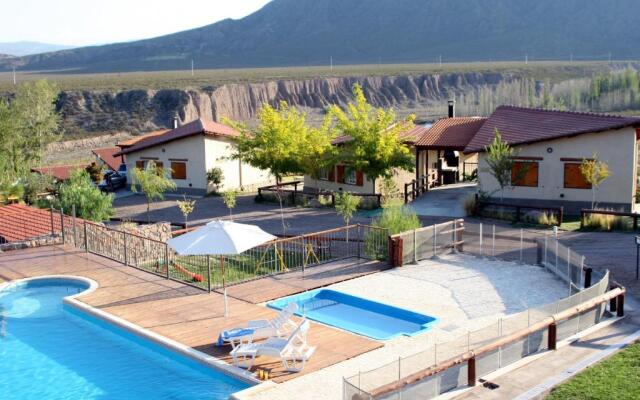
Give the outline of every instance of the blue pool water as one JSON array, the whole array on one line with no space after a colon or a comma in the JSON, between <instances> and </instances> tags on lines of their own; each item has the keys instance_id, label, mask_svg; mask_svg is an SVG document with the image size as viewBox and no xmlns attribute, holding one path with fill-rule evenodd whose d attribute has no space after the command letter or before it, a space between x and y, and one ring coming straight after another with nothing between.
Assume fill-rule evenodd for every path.
<instances>
[{"instance_id":1,"label":"blue pool water","mask_svg":"<svg viewBox=\"0 0 640 400\"><path fill-rule=\"evenodd\" d=\"M244 389L248 384L217 371L93 317L62 303L63 298L86 290L88 285L80 281L68 279L38 279L13 284L0 291L0 383L0 399L207 399L214 400L227 399L231 393Z\"/></svg>"},{"instance_id":2,"label":"blue pool water","mask_svg":"<svg viewBox=\"0 0 640 400\"><path fill-rule=\"evenodd\" d=\"M327 289L320 289L286 297L267 303L270 308L283 309L288 303L295 302L298 306L298 315L329 325L336 327L378 340L386 340L401 335L412 336L424 332L437 322L437 318L428 315L416 313L408 310Z\"/></svg>"}]
</instances>

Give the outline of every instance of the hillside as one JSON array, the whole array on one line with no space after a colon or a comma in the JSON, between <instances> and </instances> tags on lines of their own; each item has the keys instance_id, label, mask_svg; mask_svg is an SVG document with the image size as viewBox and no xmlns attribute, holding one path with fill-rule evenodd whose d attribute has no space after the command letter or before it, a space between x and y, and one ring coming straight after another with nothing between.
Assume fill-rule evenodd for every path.
<instances>
[{"instance_id":1,"label":"hillside","mask_svg":"<svg viewBox=\"0 0 640 400\"><path fill-rule=\"evenodd\" d=\"M6 42L0 43L0 53L15 56L23 56L48 52L51 52L73 48L70 46L29 41L20 41L18 42Z\"/></svg>"},{"instance_id":2,"label":"hillside","mask_svg":"<svg viewBox=\"0 0 640 400\"><path fill-rule=\"evenodd\" d=\"M608 59L640 59L640 52L636 44L640 39L640 31L635 29L636 17L640 12L640 2L635 0L445 0L274 0L262 9L240 20L226 20L200 28L142 41L81 48L23 57L18 60L19 70L71 70L77 72L102 72L172 70L189 69L193 58L197 68L262 67L304 65L327 65L331 57L336 64L365 64L413 62L460 61L521 60L527 55L530 60L550 59L577 60ZM8 63L0 61L0 68L9 69Z\"/></svg>"}]
</instances>

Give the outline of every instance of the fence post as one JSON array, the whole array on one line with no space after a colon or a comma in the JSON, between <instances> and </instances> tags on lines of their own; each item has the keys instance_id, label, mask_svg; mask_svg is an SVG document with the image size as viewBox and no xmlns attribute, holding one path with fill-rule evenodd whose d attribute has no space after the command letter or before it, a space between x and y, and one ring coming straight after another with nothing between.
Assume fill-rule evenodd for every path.
<instances>
[{"instance_id":1,"label":"fence post","mask_svg":"<svg viewBox=\"0 0 640 400\"><path fill-rule=\"evenodd\" d=\"M452 247L452 252L455 253L457 252L456 241L457 243L457 233L456 231L457 221L455 218L452 222L453 229L452 236L452 242L453 240Z\"/></svg>"},{"instance_id":2,"label":"fence post","mask_svg":"<svg viewBox=\"0 0 640 400\"><path fill-rule=\"evenodd\" d=\"M437 228L435 223L433 226L433 257L437 257Z\"/></svg>"},{"instance_id":3,"label":"fence post","mask_svg":"<svg viewBox=\"0 0 640 400\"><path fill-rule=\"evenodd\" d=\"M50 210L51 228L51 234L53 235L55 234L54 217L54 210L53 205L50 205Z\"/></svg>"},{"instance_id":4,"label":"fence post","mask_svg":"<svg viewBox=\"0 0 640 400\"><path fill-rule=\"evenodd\" d=\"M414 259L414 263L418 264L417 251L417 229L414 229L413 232L413 247Z\"/></svg>"},{"instance_id":5,"label":"fence post","mask_svg":"<svg viewBox=\"0 0 640 400\"><path fill-rule=\"evenodd\" d=\"M210 294L212 290L211 271L211 266L210 255L207 255L207 272L208 286L208 290Z\"/></svg>"},{"instance_id":6,"label":"fence post","mask_svg":"<svg viewBox=\"0 0 640 400\"><path fill-rule=\"evenodd\" d=\"M548 258L547 254L548 246L548 235L545 235L544 238L544 263L547 264Z\"/></svg>"},{"instance_id":7,"label":"fence post","mask_svg":"<svg viewBox=\"0 0 640 400\"><path fill-rule=\"evenodd\" d=\"M484 224L480 223L479 228L479 256L482 257L483 251L483 225Z\"/></svg>"},{"instance_id":8,"label":"fence post","mask_svg":"<svg viewBox=\"0 0 640 400\"><path fill-rule=\"evenodd\" d=\"M85 252L88 253L89 251L88 243L89 245L88 236L87 221L85 220L83 225L84 231Z\"/></svg>"},{"instance_id":9,"label":"fence post","mask_svg":"<svg viewBox=\"0 0 640 400\"><path fill-rule=\"evenodd\" d=\"M477 385L476 384L477 380L476 375L476 359L475 357L471 357L468 361L468 371L467 369L468 375L468 386L472 387Z\"/></svg>"},{"instance_id":10,"label":"fence post","mask_svg":"<svg viewBox=\"0 0 640 400\"><path fill-rule=\"evenodd\" d=\"M522 264L523 260L523 230L521 227L520 234L520 261Z\"/></svg>"},{"instance_id":11,"label":"fence post","mask_svg":"<svg viewBox=\"0 0 640 400\"><path fill-rule=\"evenodd\" d=\"M493 224L492 229L492 258L495 258L495 242L496 228L495 224Z\"/></svg>"},{"instance_id":12,"label":"fence post","mask_svg":"<svg viewBox=\"0 0 640 400\"><path fill-rule=\"evenodd\" d=\"M128 265L127 245L127 235L126 231L123 231L123 242L124 260L124 264L127 265Z\"/></svg>"},{"instance_id":13,"label":"fence post","mask_svg":"<svg viewBox=\"0 0 640 400\"><path fill-rule=\"evenodd\" d=\"M623 293L619 295L618 295L616 299L617 318L618 317L623 317L624 315L624 304L625 294Z\"/></svg>"},{"instance_id":14,"label":"fence post","mask_svg":"<svg viewBox=\"0 0 640 400\"><path fill-rule=\"evenodd\" d=\"M72 231L73 235L73 243L74 247L77 247L77 240L76 221L76 207L74 203L72 206L72 219L73 227Z\"/></svg>"},{"instance_id":15,"label":"fence post","mask_svg":"<svg viewBox=\"0 0 640 400\"><path fill-rule=\"evenodd\" d=\"M555 322L554 322L549 325L548 332L548 349L551 350L556 350L557 346L557 326Z\"/></svg>"},{"instance_id":16,"label":"fence post","mask_svg":"<svg viewBox=\"0 0 640 400\"><path fill-rule=\"evenodd\" d=\"M584 279L584 286L585 288L589 288L591 286L592 276L592 268L585 268L584 271L585 272Z\"/></svg>"},{"instance_id":17,"label":"fence post","mask_svg":"<svg viewBox=\"0 0 640 400\"><path fill-rule=\"evenodd\" d=\"M364 243L364 236L362 233L362 229L361 224L358 223L356 226L357 240L356 244L357 248L357 258L360 259L361 257L361 247ZM304 241L304 236L303 238L303 243Z\"/></svg>"},{"instance_id":18,"label":"fence post","mask_svg":"<svg viewBox=\"0 0 640 400\"><path fill-rule=\"evenodd\" d=\"M169 251L169 247L167 243L165 243L165 257L166 275L166 279L170 279L170 273L169 268L170 270Z\"/></svg>"},{"instance_id":19,"label":"fence post","mask_svg":"<svg viewBox=\"0 0 640 400\"><path fill-rule=\"evenodd\" d=\"M65 244L65 237L64 220L64 216L63 209L61 206L60 211L61 226L62 240L62 244Z\"/></svg>"}]
</instances>

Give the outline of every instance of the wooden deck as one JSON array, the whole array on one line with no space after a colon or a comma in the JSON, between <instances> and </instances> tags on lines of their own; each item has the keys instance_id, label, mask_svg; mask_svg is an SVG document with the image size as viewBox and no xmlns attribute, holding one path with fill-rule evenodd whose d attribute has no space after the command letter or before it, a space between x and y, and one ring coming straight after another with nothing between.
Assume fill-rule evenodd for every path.
<instances>
[{"instance_id":1,"label":"wooden deck","mask_svg":"<svg viewBox=\"0 0 640 400\"><path fill-rule=\"evenodd\" d=\"M0 254L0 282L29 277L66 274L86 277L98 281L99 287L95 292L78 298L83 302L196 349L228 361L228 347L218 348L214 346L218 334L221 330L244 325L248 320L274 317L275 311L254 303L339 281L374 272L383 267L375 263L360 264L340 275L341 280L328 264L307 270L304 277L293 273L246 283L229 289L229 317L225 318L223 314L223 296L219 293L209 293L135 269L101 257L68 247L50 246L9 252ZM270 369L272 381L282 382L326 367L380 347L382 343L312 322L308 341L318 349L302 373L288 373L283 370L281 364L275 360L262 357L257 359L256 367ZM342 261L340 265L334 265L333 269L350 267ZM252 296L251 290L258 290Z\"/></svg>"}]
</instances>

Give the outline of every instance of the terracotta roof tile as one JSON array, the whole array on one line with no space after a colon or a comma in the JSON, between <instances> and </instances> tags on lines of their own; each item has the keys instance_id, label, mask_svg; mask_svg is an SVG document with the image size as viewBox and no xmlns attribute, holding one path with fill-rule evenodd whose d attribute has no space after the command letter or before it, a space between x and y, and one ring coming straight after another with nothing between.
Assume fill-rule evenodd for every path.
<instances>
[{"instance_id":1,"label":"terracotta roof tile","mask_svg":"<svg viewBox=\"0 0 640 400\"><path fill-rule=\"evenodd\" d=\"M495 129L499 130L504 140L512 145L532 143L589 133L594 133L634 126L640 127L640 118L601 114L526 108L511 106L499 106L483 125L464 151L469 152L484 151L485 147L489 145L495 136Z\"/></svg>"},{"instance_id":2,"label":"terracotta roof tile","mask_svg":"<svg viewBox=\"0 0 640 400\"><path fill-rule=\"evenodd\" d=\"M150 132L137 136L131 138L117 143L116 145L121 148L130 147L144 140L148 139L152 137L159 136L171 130L169 129L164 129Z\"/></svg>"},{"instance_id":3,"label":"terracotta roof tile","mask_svg":"<svg viewBox=\"0 0 640 400\"><path fill-rule=\"evenodd\" d=\"M52 234L52 224L53 222L53 231L57 233L61 231L61 218L59 214L54 213L52 222L51 214L50 210L44 210L24 205L15 204L4 206L0 206L0 243L15 242L46 236ZM64 224L71 224L71 217L64 216ZM82 222L81 218L76 220Z\"/></svg>"},{"instance_id":4,"label":"terracotta roof tile","mask_svg":"<svg viewBox=\"0 0 640 400\"><path fill-rule=\"evenodd\" d=\"M49 175L55 178L60 181L63 181L69 179L72 172L79 169L85 169L89 164L76 164L74 165L62 165L48 166L36 167L31 169L32 172L36 172L45 175Z\"/></svg>"},{"instance_id":5,"label":"terracotta roof tile","mask_svg":"<svg viewBox=\"0 0 640 400\"><path fill-rule=\"evenodd\" d=\"M444 118L439 120L433 125L417 140L416 145L429 148L440 148L458 150L463 150L469 143L487 119L475 117L455 117L453 118Z\"/></svg>"},{"instance_id":6,"label":"terracotta roof tile","mask_svg":"<svg viewBox=\"0 0 640 400\"><path fill-rule=\"evenodd\" d=\"M188 137L201 134L216 136L238 137L240 134L230 127L216 122L203 119L198 119L160 135L150 137L137 143L130 147L122 149L123 150L115 155L126 154L162 144Z\"/></svg>"},{"instance_id":7,"label":"terracotta roof tile","mask_svg":"<svg viewBox=\"0 0 640 400\"><path fill-rule=\"evenodd\" d=\"M117 170L122 162L122 158L119 156L115 156L116 153L120 152L121 149L118 147L112 147L110 148L105 148L93 149L92 152L94 154L99 158L111 169L115 171Z\"/></svg>"}]
</instances>

